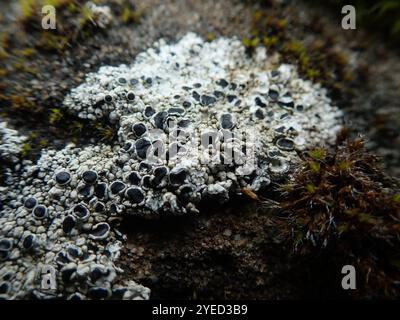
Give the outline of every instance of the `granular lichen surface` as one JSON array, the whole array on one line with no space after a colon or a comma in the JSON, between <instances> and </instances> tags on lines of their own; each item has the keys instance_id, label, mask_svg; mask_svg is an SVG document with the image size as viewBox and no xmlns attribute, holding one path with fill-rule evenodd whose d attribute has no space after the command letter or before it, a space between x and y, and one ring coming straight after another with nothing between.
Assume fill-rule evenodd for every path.
<instances>
[{"instance_id":1,"label":"granular lichen surface","mask_svg":"<svg viewBox=\"0 0 400 320\"><path fill-rule=\"evenodd\" d=\"M60 150L44 149L38 162L25 161L15 169L9 169L5 175L6 186L2 187L1 198L3 205L0 217L1 264L0 273L7 289L4 294L7 298L44 297L71 297L145 299L149 298L149 289L130 281L119 283L117 275L123 271L114 266L125 238L116 227L122 216L139 214L154 215L169 215L198 214L200 202L224 203L244 189L259 191L268 189L273 182L285 175L290 175L300 160L298 152L316 144L330 143L341 126L341 112L333 105L321 86L299 78L295 66L271 64L264 48L259 47L252 56L247 55L244 47L238 39L222 38L207 42L190 32L174 44L161 40L135 58L131 65L103 66L96 72L88 74L82 84L71 90L64 100L63 107L68 113L90 121L107 118L118 130L115 144L100 143L84 146L70 144ZM57 272L57 288L50 292L43 290L36 272L44 266L52 266ZM4 124L1 132L7 132Z\"/></svg>"}]
</instances>

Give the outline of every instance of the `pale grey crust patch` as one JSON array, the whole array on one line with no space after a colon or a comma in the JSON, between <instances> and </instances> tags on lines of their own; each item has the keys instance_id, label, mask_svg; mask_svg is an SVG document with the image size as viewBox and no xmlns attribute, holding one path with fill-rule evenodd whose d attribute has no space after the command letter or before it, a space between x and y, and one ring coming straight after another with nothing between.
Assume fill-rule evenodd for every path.
<instances>
[{"instance_id":1,"label":"pale grey crust patch","mask_svg":"<svg viewBox=\"0 0 400 320\"><path fill-rule=\"evenodd\" d=\"M240 41L236 39L221 38L211 42L205 42L195 34L189 33L176 43L168 44L161 39L154 47L138 55L132 64L115 67L101 67L98 72L89 74L83 84L72 90L65 100L64 106L81 118L92 119L107 117L119 127L118 139L121 149L117 160L122 168L122 181L131 174L137 174L144 178L138 186L145 192L145 200L141 202L121 201L125 211L130 213L166 211L176 213L197 212L196 205L202 199L210 196L221 202L227 201L230 193L239 193L241 188L249 187L258 191L267 187L273 176L286 174L299 159L296 152L310 145L329 142L340 127L341 112L333 106L324 89L308 81L300 79L294 67L284 64L273 70L269 65L269 61L264 48L258 48L253 57L248 57ZM247 157L242 151L244 146L255 154L256 163L251 175L246 163L235 163L230 166L224 166L212 161L221 154L213 155L198 150L199 141L215 138L214 149L226 148ZM175 167L186 170L187 178L179 184L172 183L168 177L159 181L153 173L160 166L166 166L171 173ZM146 151L159 145L163 157L145 168ZM255 134L254 141L246 144L233 138L236 135L249 129ZM179 187L182 183L191 185L192 191L184 196L186 204L179 200ZM180 137L171 145L170 137ZM110 183L117 178L113 172ZM217 136L213 137L214 131L218 131Z\"/></svg>"},{"instance_id":2,"label":"pale grey crust patch","mask_svg":"<svg viewBox=\"0 0 400 320\"><path fill-rule=\"evenodd\" d=\"M85 82L71 91L64 101L64 107L81 118L94 119L106 116L118 127L118 143L113 146L101 144L81 148L71 144L58 151L45 149L36 165L26 161L20 172L8 171L8 185L0 197L4 205L0 217L0 239L6 239L1 257L0 280L9 284L5 298L37 297L112 298L148 299L149 289L132 282L116 285L116 275L121 271L114 266L124 237L113 226L113 221L123 214L197 214L199 201L206 199L223 203L243 188L258 190L267 189L272 181L285 174L299 161L297 151L311 145L329 142L340 127L341 114L320 86L300 79L294 67L289 65L282 65L272 71L264 48L259 48L253 57L247 56L241 42L235 39L221 38L212 42L206 42L190 32L177 43L169 44L161 40L150 49L138 55L131 66L101 67L98 72L89 74ZM250 150L255 157L253 166L245 161L234 161L228 165L212 161L222 156L208 151L213 150L230 150L235 154ZM38 271L45 265L53 266L57 272L57 289L53 292L42 290ZM146 159L146 152L156 146L162 155L168 154L168 158ZM237 138L237 134L248 129L255 131L254 139L244 142ZM196 150L201 139L212 139L208 150ZM167 144L169 136L177 137L175 144Z\"/></svg>"},{"instance_id":3,"label":"pale grey crust patch","mask_svg":"<svg viewBox=\"0 0 400 320\"><path fill-rule=\"evenodd\" d=\"M22 152L23 144L27 141L27 137L20 135L16 130L9 128L6 122L0 122L0 158L7 163L16 164L18 161L19 154Z\"/></svg>"}]
</instances>

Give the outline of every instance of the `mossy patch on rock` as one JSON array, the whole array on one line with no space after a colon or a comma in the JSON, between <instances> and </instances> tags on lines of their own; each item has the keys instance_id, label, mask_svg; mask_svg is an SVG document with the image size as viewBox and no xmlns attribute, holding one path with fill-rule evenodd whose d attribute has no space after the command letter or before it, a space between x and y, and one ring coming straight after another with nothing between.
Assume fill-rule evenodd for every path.
<instances>
[{"instance_id":1,"label":"mossy patch on rock","mask_svg":"<svg viewBox=\"0 0 400 320\"><path fill-rule=\"evenodd\" d=\"M400 269L394 266L400 255L399 245L400 223L400 204L398 200L398 187L385 175L380 163L380 159L364 150L364 142L360 139L339 141L334 153L323 149L315 149L303 154L304 164L295 175L294 180L282 189L284 200L281 204L282 212L277 224L287 244L292 247L296 255L307 257L314 255L327 256L336 263L351 264L355 266L358 272L359 286L364 290L361 296L395 296L399 292L394 283L400 274Z\"/></svg>"},{"instance_id":2,"label":"mossy patch on rock","mask_svg":"<svg viewBox=\"0 0 400 320\"><path fill-rule=\"evenodd\" d=\"M252 23L252 29L248 37L243 38L243 43L247 48L249 53L252 53L257 46L264 45L272 51L280 53L283 61L292 63L297 65L301 75L313 81L318 82L329 88L334 96L342 96L350 94L349 85L355 77L349 65L349 59L345 54L334 49L336 41L334 36L328 36L310 41L301 40L291 31L299 25L299 21L290 20L290 15L284 13L281 7L273 1L268 5L264 5L254 12ZM311 27L313 24L315 29L322 28L318 23L309 22Z\"/></svg>"}]
</instances>

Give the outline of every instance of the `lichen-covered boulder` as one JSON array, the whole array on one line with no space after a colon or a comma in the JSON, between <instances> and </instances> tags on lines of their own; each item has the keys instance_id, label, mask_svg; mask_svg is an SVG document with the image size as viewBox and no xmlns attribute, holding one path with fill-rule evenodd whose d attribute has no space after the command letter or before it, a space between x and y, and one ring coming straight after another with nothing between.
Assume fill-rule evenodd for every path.
<instances>
[{"instance_id":1,"label":"lichen-covered boulder","mask_svg":"<svg viewBox=\"0 0 400 320\"><path fill-rule=\"evenodd\" d=\"M193 214L198 212L198 204L205 199L222 203L228 201L232 194L240 194L243 187L258 191L268 188L273 181L287 175L300 160L296 152L308 146L329 142L340 127L340 113L320 86L299 78L295 68L289 65L272 66L264 48L259 48L252 57L248 56L239 40L224 38L206 43L195 34L188 34L176 43L169 44L162 40L136 57L132 64L115 67L101 67L98 72L89 74L85 82L71 91L64 101L64 107L81 118L92 120L107 117L118 129L118 140L114 145L101 144L82 147L71 144L60 150L44 150L37 164L26 162L20 172L7 171L7 185L1 195L2 207L0 217L0 281L6 282L4 295L8 298L36 297L105 298L147 299L150 290L132 282L118 284L116 276L120 270L115 265L124 236L114 227L118 217L125 214ZM43 290L40 270L50 267L54 269L57 286L51 291Z\"/></svg>"}]
</instances>

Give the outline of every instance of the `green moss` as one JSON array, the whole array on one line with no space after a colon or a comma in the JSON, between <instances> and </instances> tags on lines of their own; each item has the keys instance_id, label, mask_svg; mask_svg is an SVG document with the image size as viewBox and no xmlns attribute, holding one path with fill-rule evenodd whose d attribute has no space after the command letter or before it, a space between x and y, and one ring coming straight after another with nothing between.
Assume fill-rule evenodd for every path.
<instances>
[{"instance_id":1,"label":"green moss","mask_svg":"<svg viewBox=\"0 0 400 320\"><path fill-rule=\"evenodd\" d=\"M305 53L305 48L303 44L300 41L296 40L290 40L290 41L284 44L283 49L284 52L294 54L298 56Z\"/></svg>"},{"instance_id":2,"label":"green moss","mask_svg":"<svg viewBox=\"0 0 400 320\"><path fill-rule=\"evenodd\" d=\"M5 59L9 57L8 53L2 48L0 48L0 60L1 60Z\"/></svg>"},{"instance_id":3,"label":"green moss","mask_svg":"<svg viewBox=\"0 0 400 320\"><path fill-rule=\"evenodd\" d=\"M19 4L21 11L23 20L27 20L31 18L33 16L37 2L36 0L19 0Z\"/></svg>"},{"instance_id":4,"label":"green moss","mask_svg":"<svg viewBox=\"0 0 400 320\"><path fill-rule=\"evenodd\" d=\"M312 183L307 183L306 186L306 190L309 194L313 194L316 193L317 189L315 185Z\"/></svg>"},{"instance_id":5,"label":"green moss","mask_svg":"<svg viewBox=\"0 0 400 320\"><path fill-rule=\"evenodd\" d=\"M315 149L314 149L309 152L309 156L313 159L316 160L321 161L325 160L327 154L327 150L323 148L317 148Z\"/></svg>"},{"instance_id":6,"label":"green moss","mask_svg":"<svg viewBox=\"0 0 400 320\"><path fill-rule=\"evenodd\" d=\"M208 42L209 41L214 41L212 40L216 39L216 35L214 33L208 32L206 36Z\"/></svg>"},{"instance_id":7,"label":"green moss","mask_svg":"<svg viewBox=\"0 0 400 320\"><path fill-rule=\"evenodd\" d=\"M305 239L305 235L301 232L297 232L294 239L294 246L296 247L301 246L303 242Z\"/></svg>"},{"instance_id":8,"label":"green moss","mask_svg":"<svg viewBox=\"0 0 400 320\"><path fill-rule=\"evenodd\" d=\"M70 13L75 13L79 11L79 9L77 5L73 2L72 2L68 4L67 8Z\"/></svg>"},{"instance_id":9,"label":"green moss","mask_svg":"<svg viewBox=\"0 0 400 320\"><path fill-rule=\"evenodd\" d=\"M81 9L79 23L81 28L83 28L86 26L90 23L94 24L91 14L91 10L86 6L82 6Z\"/></svg>"},{"instance_id":10,"label":"green moss","mask_svg":"<svg viewBox=\"0 0 400 320\"><path fill-rule=\"evenodd\" d=\"M279 190L283 193L281 194L286 194L292 191L295 186L294 184L290 183L285 183L281 185L280 184Z\"/></svg>"},{"instance_id":11,"label":"green moss","mask_svg":"<svg viewBox=\"0 0 400 320\"><path fill-rule=\"evenodd\" d=\"M360 222L360 223L369 224L373 226L375 226L377 224L377 220L374 218L372 214L364 213L359 213L357 216L357 217Z\"/></svg>"},{"instance_id":12,"label":"green moss","mask_svg":"<svg viewBox=\"0 0 400 320\"><path fill-rule=\"evenodd\" d=\"M14 53L18 56L26 57L30 57L34 55L36 51L35 50L34 48L28 48L30 47L14 51Z\"/></svg>"},{"instance_id":13,"label":"green moss","mask_svg":"<svg viewBox=\"0 0 400 320\"><path fill-rule=\"evenodd\" d=\"M70 0L19 0L19 8L20 6L23 21L27 21L30 19L39 12L41 13L40 8L41 7L47 5L51 5L57 8L68 3L69 2L73 2Z\"/></svg>"},{"instance_id":14,"label":"green moss","mask_svg":"<svg viewBox=\"0 0 400 320\"><path fill-rule=\"evenodd\" d=\"M248 48L254 48L258 46L260 42L259 38L252 38L245 37L242 41L243 45Z\"/></svg>"},{"instance_id":15,"label":"green moss","mask_svg":"<svg viewBox=\"0 0 400 320\"><path fill-rule=\"evenodd\" d=\"M44 6L45 5L51 5L57 8L70 3L73 3L73 0L42 0Z\"/></svg>"},{"instance_id":16,"label":"green moss","mask_svg":"<svg viewBox=\"0 0 400 320\"><path fill-rule=\"evenodd\" d=\"M62 35L58 35L47 32L43 33L42 33L41 37L37 45L38 48L43 50L46 51L63 51L68 44L70 40L68 37Z\"/></svg>"},{"instance_id":17,"label":"green moss","mask_svg":"<svg viewBox=\"0 0 400 320\"><path fill-rule=\"evenodd\" d=\"M32 148L32 146L30 142L26 142L28 143L24 143L21 150L21 156L22 158L26 158L30 155Z\"/></svg>"},{"instance_id":18,"label":"green moss","mask_svg":"<svg viewBox=\"0 0 400 320\"><path fill-rule=\"evenodd\" d=\"M91 10L85 5L79 1L73 0L41 0L35 1L25 0L21 0L21 5L24 9L25 15L21 18L21 22L25 30L31 32L36 33L35 38L38 39L34 46L39 50L61 53L70 45L78 41L87 36L91 35L95 25L91 15ZM45 30L40 27L41 12L40 8L44 5L53 5L57 10L57 26L56 30Z\"/></svg>"},{"instance_id":19,"label":"green moss","mask_svg":"<svg viewBox=\"0 0 400 320\"><path fill-rule=\"evenodd\" d=\"M121 18L121 20L125 23L131 23L138 22L141 16L141 13L133 8L132 6L125 6L122 11Z\"/></svg>"},{"instance_id":20,"label":"green moss","mask_svg":"<svg viewBox=\"0 0 400 320\"><path fill-rule=\"evenodd\" d=\"M312 80L316 80L320 78L321 76L321 75L320 71L315 69L310 68L306 70L306 74L308 78Z\"/></svg>"},{"instance_id":21,"label":"green moss","mask_svg":"<svg viewBox=\"0 0 400 320\"><path fill-rule=\"evenodd\" d=\"M340 265L351 264L357 268L361 288L370 294L378 290L385 295L395 289L392 284L394 279L400 276L387 266L387 257L400 257L400 198L399 187L386 176L381 166L379 158L365 151L363 141L359 139L349 141L342 136L335 150L315 149L303 154L305 163L295 174L291 182L291 188L285 188L281 205L283 217L275 222L285 243L293 248L296 255L308 256L323 255ZM373 279L372 283L365 282L366 275Z\"/></svg>"},{"instance_id":22,"label":"green moss","mask_svg":"<svg viewBox=\"0 0 400 320\"><path fill-rule=\"evenodd\" d=\"M316 174L320 172L321 166L319 162L313 161L309 161L308 164L312 173L316 173Z\"/></svg>"},{"instance_id":23,"label":"green moss","mask_svg":"<svg viewBox=\"0 0 400 320\"><path fill-rule=\"evenodd\" d=\"M116 134L115 129L110 126L105 125L99 122L97 122L96 124L95 122L95 127L101 140L110 142L114 139L115 135Z\"/></svg>"},{"instance_id":24,"label":"green moss","mask_svg":"<svg viewBox=\"0 0 400 320\"><path fill-rule=\"evenodd\" d=\"M312 218L315 211L331 217L339 223L351 224L354 222L343 218L356 219L361 225L354 224L355 228L359 228L364 224L373 224L375 229L381 222L381 217L390 220L390 212L394 212L394 216L400 213L394 203L397 201L389 201L390 198L400 200L400 195L390 196L382 191L381 181L384 180L383 173L378 165L378 158L363 151L363 144L361 140L355 140L339 147L335 154L328 153L323 149L315 149L306 154L307 165L305 170L298 173L293 183L294 187L289 192L288 200L284 205L285 209L293 210L295 215ZM323 219L315 222L313 229L319 230L328 221ZM301 193L302 186L304 186L307 194ZM393 221L393 225L400 224ZM301 202L295 200L296 196ZM332 228L330 232L335 233ZM376 180L379 176L381 180ZM306 226L297 226L301 228Z\"/></svg>"},{"instance_id":25,"label":"green moss","mask_svg":"<svg viewBox=\"0 0 400 320\"><path fill-rule=\"evenodd\" d=\"M283 61L296 64L301 75L309 79L320 83L332 90L333 96L337 96L350 94L350 86L346 84L355 78L348 64L348 58L344 55L332 49L334 46L334 38L328 37L310 42L303 42L298 39L294 38L292 31L296 26L296 21L288 21L281 11L276 9L275 4L267 9L263 8L255 11L253 17L251 30L248 36L243 39L243 43L247 49L248 53L252 53L254 48L261 44L280 53Z\"/></svg>"},{"instance_id":26,"label":"green moss","mask_svg":"<svg viewBox=\"0 0 400 320\"><path fill-rule=\"evenodd\" d=\"M62 111L58 108L53 108L52 110L51 108L49 119L50 124L55 124L59 122L59 121L63 119L64 115Z\"/></svg>"},{"instance_id":27,"label":"green moss","mask_svg":"<svg viewBox=\"0 0 400 320\"><path fill-rule=\"evenodd\" d=\"M39 144L41 148L47 148L49 146L49 142L45 139L40 139Z\"/></svg>"},{"instance_id":28,"label":"green moss","mask_svg":"<svg viewBox=\"0 0 400 320\"><path fill-rule=\"evenodd\" d=\"M277 36L264 36L262 40L263 45L267 47L273 47L278 43L279 39Z\"/></svg>"},{"instance_id":29,"label":"green moss","mask_svg":"<svg viewBox=\"0 0 400 320\"><path fill-rule=\"evenodd\" d=\"M83 123L82 123L78 121L73 121L72 124L72 130L74 134L78 134L82 131L84 127Z\"/></svg>"},{"instance_id":30,"label":"green moss","mask_svg":"<svg viewBox=\"0 0 400 320\"><path fill-rule=\"evenodd\" d=\"M0 60L5 59L9 57L9 55L7 52L7 51L9 48L9 35L6 33L1 33L0 36Z\"/></svg>"},{"instance_id":31,"label":"green moss","mask_svg":"<svg viewBox=\"0 0 400 320\"><path fill-rule=\"evenodd\" d=\"M338 168L340 172L347 172L351 169L352 165L352 162L347 160L346 160L339 162L337 165Z\"/></svg>"}]
</instances>

